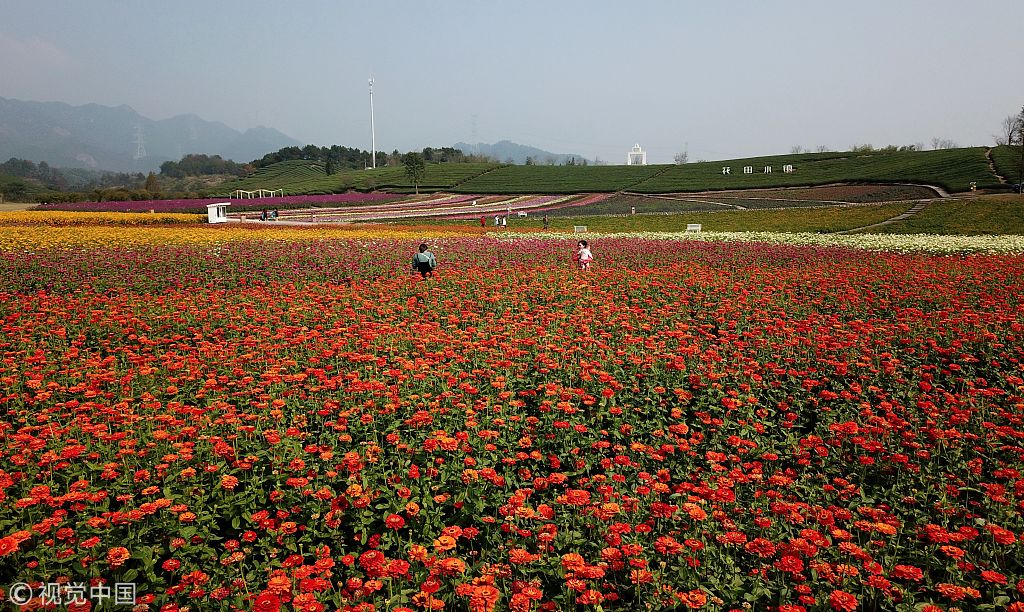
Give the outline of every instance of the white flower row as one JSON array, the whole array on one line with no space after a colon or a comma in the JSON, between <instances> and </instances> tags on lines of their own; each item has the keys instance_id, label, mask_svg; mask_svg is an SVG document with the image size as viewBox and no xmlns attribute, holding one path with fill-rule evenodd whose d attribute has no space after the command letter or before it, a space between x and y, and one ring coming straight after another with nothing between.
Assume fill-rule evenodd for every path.
<instances>
[{"instance_id":1,"label":"white flower row","mask_svg":"<svg viewBox=\"0 0 1024 612\"><path fill-rule=\"evenodd\" d=\"M993 253L1024 254L1024 235L987 235L973 236L918 234L863 234L849 235L806 233L757 232L703 232L697 233L661 232L597 233L592 231L588 237L657 239L666 240L732 241L812 246L856 248L875 251L945 253ZM553 237L580 237L584 234L568 234L556 232L545 232ZM511 237L538 237L537 233L511 234Z\"/></svg>"}]
</instances>

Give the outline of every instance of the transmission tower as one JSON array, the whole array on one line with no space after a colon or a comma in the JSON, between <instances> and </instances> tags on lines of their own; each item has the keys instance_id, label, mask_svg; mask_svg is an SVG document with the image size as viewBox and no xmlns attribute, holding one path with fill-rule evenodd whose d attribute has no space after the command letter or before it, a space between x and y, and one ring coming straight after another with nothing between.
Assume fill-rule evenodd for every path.
<instances>
[{"instance_id":1,"label":"transmission tower","mask_svg":"<svg viewBox=\"0 0 1024 612\"><path fill-rule=\"evenodd\" d=\"M477 133L477 116L475 113L471 115L471 133L472 131L471 139L471 143L473 148L473 152L475 155L479 155L479 145Z\"/></svg>"},{"instance_id":2,"label":"transmission tower","mask_svg":"<svg viewBox=\"0 0 1024 612\"><path fill-rule=\"evenodd\" d=\"M134 160L139 160L146 157L146 152L144 142L144 138L141 126L137 124L135 137L136 151L134 155Z\"/></svg>"}]
</instances>

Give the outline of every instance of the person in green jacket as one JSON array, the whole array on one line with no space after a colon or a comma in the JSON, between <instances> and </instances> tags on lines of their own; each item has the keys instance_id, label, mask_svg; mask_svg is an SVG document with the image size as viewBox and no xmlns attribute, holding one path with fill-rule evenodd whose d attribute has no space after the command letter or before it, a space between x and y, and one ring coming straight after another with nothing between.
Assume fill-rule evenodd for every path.
<instances>
[{"instance_id":1,"label":"person in green jacket","mask_svg":"<svg viewBox=\"0 0 1024 612\"><path fill-rule=\"evenodd\" d=\"M419 272L423 278L432 277L434 269L438 266L435 256L428 249L428 245L424 243L419 246L419 252L415 254L412 260L412 266L415 271Z\"/></svg>"}]
</instances>

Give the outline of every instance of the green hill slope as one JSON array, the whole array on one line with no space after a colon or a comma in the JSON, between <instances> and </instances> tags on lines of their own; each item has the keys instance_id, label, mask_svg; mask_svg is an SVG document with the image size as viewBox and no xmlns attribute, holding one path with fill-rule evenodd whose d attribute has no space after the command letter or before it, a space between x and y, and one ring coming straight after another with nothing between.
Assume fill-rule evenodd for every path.
<instances>
[{"instance_id":1,"label":"green hill slope","mask_svg":"<svg viewBox=\"0 0 1024 612\"><path fill-rule=\"evenodd\" d=\"M997 172L1005 178L1010 183L1016 183L1021 182L1021 174L1024 173L1024 160L1022 160L1022 155L1020 146L1012 146L1003 145L991 149L991 157Z\"/></svg>"},{"instance_id":2,"label":"green hill slope","mask_svg":"<svg viewBox=\"0 0 1024 612\"><path fill-rule=\"evenodd\" d=\"M478 163L460 164L428 164L420 191L449 191L486 194L611 192L628 190L645 194L820 185L847 182L876 183L920 183L940 186L951 192L969 191L972 181L980 188L998 187L1000 183L990 166L983 147L932 151L874 152L837 152L782 155L676 165L628 166L521 166ZM413 192L413 186L402 167L389 167L370 170L347 170L328 176L320 162L294 160L271 165L243 179L222 184L217 191L225 195L236 189L283 189L286 195L340 193L351 189ZM1010 147L998 147L992 151L993 162L1000 172L1012 180L1019 163ZM792 166L792 172L784 172L785 166Z\"/></svg>"},{"instance_id":3,"label":"green hill slope","mask_svg":"<svg viewBox=\"0 0 1024 612\"><path fill-rule=\"evenodd\" d=\"M247 190L264 189L283 189L286 195L341 193L351 189L363 191L382 190L401 192L413 192L414 186L402 167L388 167L369 170L345 170L328 176L321 162L290 160L267 166L240 180L224 183L218 187L219 195L225 195L237 189ZM427 164L424 181L419 187L421 191L447 190L468 179L499 167L497 164L475 163L460 164Z\"/></svg>"},{"instance_id":4,"label":"green hill slope","mask_svg":"<svg viewBox=\"0 0 1024 612\"><path fill-rule=\"evenodd\" d=\"M501 194L534 193L552 194L620 191L663 172L671 166L534 166L504 166L493 171L477 176L458 185L457 191L464 193L497 193Z\"/></svg>"},{"instance_id":5,"label":"green hill slope","mask_svg":"<svg viewBox=\"0 0 1024 612\"><path fill-rule=\"evenodd\" d=\"M984 147L930 151L791 155L678 165L651 179L634 186L630 190L645 193L657 193L723 189L736 189L815 185L842 182L905 182L938 185L950 191L968 191L972 181L980 188L996 186L1000 183L989 167ZM785 165L792 165L793 172L784 172ZM752 172L745 175L743 167L750 167ZM729 168L729 174L723 174L723 167Z\"/></svg>"}]
</instances>

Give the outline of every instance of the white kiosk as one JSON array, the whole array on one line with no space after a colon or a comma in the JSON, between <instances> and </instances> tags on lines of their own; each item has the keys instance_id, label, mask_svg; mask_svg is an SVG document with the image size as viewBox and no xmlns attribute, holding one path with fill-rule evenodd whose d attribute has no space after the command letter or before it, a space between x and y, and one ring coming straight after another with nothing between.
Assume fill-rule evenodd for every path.
<instances>
[{"instance_id":1,"label":"white kiosk","mask_svg":"<svg viewBox=\"0 0 1024 612\"><path fill-rule=\"evenodd\" d=\"M208 223L224 223L228 221L226 210L230 203L226 202L222 202L218 203L207 204L208 214Z\"/></svg>"}]
</instances>

